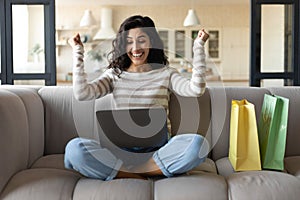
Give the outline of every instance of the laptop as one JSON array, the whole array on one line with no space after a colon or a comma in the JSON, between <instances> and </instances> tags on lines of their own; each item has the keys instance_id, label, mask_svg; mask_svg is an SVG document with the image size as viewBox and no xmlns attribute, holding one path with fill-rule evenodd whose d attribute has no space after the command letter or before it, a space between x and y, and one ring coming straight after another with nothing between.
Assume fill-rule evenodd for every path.
<instances>
[{"instance_id":1,"label":"laptop","mask_svg":"<svg viewBox=\"0 0 300 200\"><path fill-rule=\"evenodd\" d=\"M100 128L107 138L115 145L121 148L126 149L130 149L134 148L139 149L144 149L156 147L158 148L162 146L167 142L168 138L167 121L167 116L165 108L144 108L142 109L131 109L109 110L102 110L96 112L97 119L100 126Z\"/></svg>"}]
</instances>

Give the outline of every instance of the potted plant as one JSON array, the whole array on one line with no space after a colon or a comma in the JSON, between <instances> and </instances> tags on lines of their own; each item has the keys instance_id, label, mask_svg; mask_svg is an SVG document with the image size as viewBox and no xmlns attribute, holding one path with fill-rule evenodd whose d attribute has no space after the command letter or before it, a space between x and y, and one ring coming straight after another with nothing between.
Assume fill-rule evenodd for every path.
<instances>
[{"instance_id":1,"label":"potted plant","mask_svg":"<svg viewBox=\"0 0 300 200\"><path fill-rule=\"evenodd\" d=\"M100 48L95 48L87 52L87 56L90 63L89 62L86 64L91 64L93 69L91 70L94 72L101 72L106 65L106 54L103 52L102 52Z\"/></svg>"},{"instance_id":2,"label":"potted plant","mask_svg":"<svg viewBox=\"0 0 300 200\"><path fill-rule=\"evenodd\" d=\"M43 52L43 50L40 45L41 44L35 44L31 50L30 51L30 55L33 56L34 60L34 62L38 62L40 61L39 54Z\"/></svg>"},{"instance_id":3,"label":"potted plant","mask_svg":"<svg viewBox=\"0 0 300 200\"><path fill-rule=\"evenodd\" d=\"M87 55L92 59L90 60L96 60L94 61L101 62L103 60L103 56L104 56L102 52L100 51L102 50L97 49L93 49L89 51L88 51Z\"/></svg>"}]
</instances>

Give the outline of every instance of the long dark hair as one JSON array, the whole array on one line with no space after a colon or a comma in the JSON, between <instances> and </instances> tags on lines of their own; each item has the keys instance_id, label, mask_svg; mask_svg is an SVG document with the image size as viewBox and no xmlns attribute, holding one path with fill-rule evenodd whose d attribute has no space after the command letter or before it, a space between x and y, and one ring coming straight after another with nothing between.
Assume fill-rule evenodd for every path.
<instances>
[{"instance_id":1,"label":"long dark hair","mask_svg":"<svg viewBox=\"0 0 300 200\"><path fill-rule=\"evenodd\" d=\"M157 31L156 30L155 25L151 18L146 16L144 17L139 15L135 15L128 18L121 24L116 37L112 42L113 50L108 54L109 60L109 64L108 68L120 69L118 70L121 74L123 70L124 72L130 67L131 61L127 54L126 49L127 37L129 29L140 28L148 35L150 39L151 47L149 50L149 54L147 58L147 62L151 65L153 69L157 69L169 64L166 56L164 52L164 48L163 43Z\"/></svg>"}]
</instances>

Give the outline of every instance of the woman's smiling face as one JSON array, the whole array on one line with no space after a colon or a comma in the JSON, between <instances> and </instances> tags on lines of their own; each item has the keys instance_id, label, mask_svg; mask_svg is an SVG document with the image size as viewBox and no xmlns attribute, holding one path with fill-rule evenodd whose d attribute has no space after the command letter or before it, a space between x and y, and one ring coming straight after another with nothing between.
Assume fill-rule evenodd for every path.
<instances>
[{"instance_id":1,"label":"woman's smiling face","mask_svg":"<svg viewBox=\"0 0 300 200\"><path fill-rule=\"evenodd\" d=\"M139 28L129 29L128 34L126 40L126 50L127 54L131 61L133 66L138 66L143 65L147 63L147 58L149 54L149 48L151 47L150 40L149 36L141 29Z\"/></svg>"}]
</instances>

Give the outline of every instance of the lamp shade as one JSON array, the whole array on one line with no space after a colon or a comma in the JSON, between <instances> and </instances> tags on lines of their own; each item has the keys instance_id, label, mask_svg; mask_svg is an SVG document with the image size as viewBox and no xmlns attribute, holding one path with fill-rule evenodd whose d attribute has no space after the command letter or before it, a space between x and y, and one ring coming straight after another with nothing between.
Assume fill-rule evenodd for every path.
<instances>
[{"instance_id":1,"label":"lamp shade","mask_svg":"<svg viewBox=\"0 0 300 200\"><path fill-rule=\"evenodd\" d=\"M89 10L85 10L83 17L81 18L80 25L82 27L86 27L90 26L95 25L96 21L92 14L93 13Z\"/></svg>"},{"instance_id":2,"label":"lamp shade","mask_svg":"<svg viewBox=\"0 0 300 200\"><path fill-rule=\"evenodd\" d=\"M186 26L193 26L200 25L200 22L197 15L195 10L194 9L190 9L189 8L188 13L184 21L183 25Z\"/></svg>"}]
</instances>

